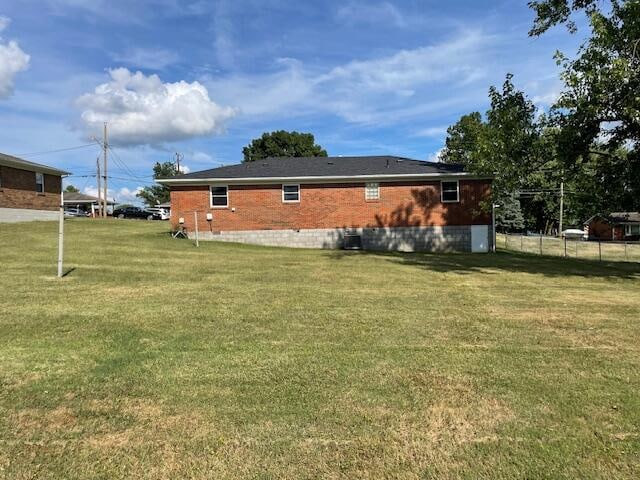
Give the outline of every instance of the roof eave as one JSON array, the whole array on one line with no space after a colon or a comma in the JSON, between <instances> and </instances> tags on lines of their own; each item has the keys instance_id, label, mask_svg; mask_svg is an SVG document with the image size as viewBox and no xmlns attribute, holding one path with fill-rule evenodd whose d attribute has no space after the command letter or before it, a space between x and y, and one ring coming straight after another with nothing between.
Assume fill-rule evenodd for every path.
<instances>
[{"instance_id":1,"label":"roof eave","mask_svg":"<svg viewBox=\"0 0 640 480\"><path fill-rule=\"evenodd\" d=\"M72 173L65 171L44 165L39 164L35 164L25 163L21 161L15 161L11 159L7 158L2 158L0 161L0 165L6 166L12 168L23 170L47 174L57 176L66 176Z\"/></svg>"},{"instance_id":2,"label":"roof eave","mask_svg":"<svg viewBox=\"0 0 640 480\"><path fill-rule=\"evenodd\" d=\"M439 172L437 173L411 174L387 174L347 176L309 176L287 177L253 177L231 178L212 177L206 178L176 178L156 179L157 183L165 185L205 185L213 183L236 184L262 184L285 183L333 183L350 182L373 181L377 180L384 181L394 181L428 179L456 179L460 178L474 180L492 180L495 176L480 176L466 172L449 172L443 173Z\"/></svg>"}]
</instances>

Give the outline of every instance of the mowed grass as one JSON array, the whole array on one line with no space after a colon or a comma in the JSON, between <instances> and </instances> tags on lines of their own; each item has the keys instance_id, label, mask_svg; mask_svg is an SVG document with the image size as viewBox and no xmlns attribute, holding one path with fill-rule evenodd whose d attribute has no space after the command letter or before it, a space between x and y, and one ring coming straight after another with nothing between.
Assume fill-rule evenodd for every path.
<instances>
[{"instance_id":1,"label":"mowed grass","mask_svg":"<svg viewBox=\"0 0 640 480\"><path fill-rule=\"evenodd\" d=\"M71 220L66 222L66 267L74 269L63 279L55 278L56 224L43 222L0 227L0 478L213 478L638 478L640 474L640 264L579 261L502 252L495 255L384 254L267 248L203 242L198 249L189 241L171 239L161 222Z\"/></svg>"}]
</instances>

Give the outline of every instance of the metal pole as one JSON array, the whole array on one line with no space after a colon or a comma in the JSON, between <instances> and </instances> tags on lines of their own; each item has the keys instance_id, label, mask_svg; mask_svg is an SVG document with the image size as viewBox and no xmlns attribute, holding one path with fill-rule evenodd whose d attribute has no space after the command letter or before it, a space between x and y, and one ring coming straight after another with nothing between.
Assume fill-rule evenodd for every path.
<instances>
[{"instance_id":1,"label":"metal pole","mask_svg":"<svg viewBox=\"0 0 640 480\"><path fill-rule=\"evenodd\" d=\"M104 122L103 135L103 150L104 170L103 199L103 211L102 216L106 218L107 214L107 193L108 189L107 184L107 157L108 141L107 122Z\"/></svg>"},{"instance_id":2,"label":"metal pole","mask_svg":"<svg viewBox=\"0 0 640 480\"><path fill-rule=\"evenodd\" d=\"M199 238L198 223L197 212L194 212L195 229L195 233L196 247L199 247Z\"/></svg>"},{"instance_id":3,"label":"metal pole","mask_svg":"<svg viewBox=\"0 0 640 480\"><path fill-rule=\"evenodd\" d=\"M100 161L99 156L96 161L97 171L97 182L98 210L98 217L102 216L102 204L101 197L102 193L101 192L100 165Z\"/></svg>"},{"instance_id":4,"label":"metal pole","mask_svg":"<svg viewBox=\"0 0 640 480\"><path fill-rule=\"evenodd\" d=\"M522 253L523 249L523 236L521 233L520 238L520 250Z\"/></svg>"},{"instance_id":5,"label":"metal pole","mask_svg":"<svg viewBox=\"0 0 640 480\"><path fill-rule=\"evenodd\" d=\"M496 233L495 209L496 207L495 203L492 203L492 252L495 253L496 251L496 242L497 238Z\"/></svg>"},{"instance_id":6,"label":"metal pole","mask_svg":"<svg viewBox=\"0 0 640 480\"><path fill-rule=\"evenodd\" d=\"M564 240L564 256L566 259L567 255L567 239L565 235Z\"/></svg>"},{"instance_id":7,"label":"metal pole","mask_svg":"<svg viewBox=\"0 0 640 480\"><path fill-rule=\"evenodd\" d=\"M564 197L564 182L562 179L560 186L560 206L559 227L559 234L562 234L563 228L563 219Z\"/></svg>"},{"instance_id":8,"label":"metal pole","mask_svg":"<svg viewBox=\"0 0 640 480\"><path fill-rule=\"evenodd\" d=\"M544 254L543 253L543 238L541 233L540 238L539 246L540 248L540 255Z\"/></svg>"},{"instance_id":9,"label":"metal pole","mask_svg":"<svg viewBox=\"0 0 640 480\"><path fill-rule=\"evenodd\" d=\"M602 261L602 255L601 246L601 242L599 239L598 243L599 249L599 260Z\"/></svg>"},{"instance_id":10,"label":"metal pole","mask_svg":"<svg viewBox=\"0 0 640 480\"><path fill-rule=\"evenodd\" d=\"M625 260L626 261L628 261L627 248L627 243L625 240L624 244Z\"/></svg>"},{"instance_id":11,"label":"metal pole","mask_svg":"<svg viewBox=\"0 0 640 480\"><path fill-rule=\"evenodd\" d=\"M58 278L62 278L63 274L63 259L64 237L64 205L63 194L61 191L59 214L59 227L58 238L59 242L58 249L57 274Z\"/></svg>"}]
</instances>

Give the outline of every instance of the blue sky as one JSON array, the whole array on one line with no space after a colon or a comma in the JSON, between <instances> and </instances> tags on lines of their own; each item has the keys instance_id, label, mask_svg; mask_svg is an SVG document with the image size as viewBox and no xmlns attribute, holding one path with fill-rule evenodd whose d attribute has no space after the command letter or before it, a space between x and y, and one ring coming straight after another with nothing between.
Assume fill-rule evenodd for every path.
<instances>
[{"instance_id":1,"label":"blue sky","mask_svg":"<svg viewBox=\"0 0 640 480\"><path fill-rule=\"evenodd\" d=\"M432 160L443 144L446 128L467 112L486 109L488 86L501 84L509 71L515 75L514 81L543 109L548 107L561 88L554 52L574 53L581 38L558 28L535 40L527 36L533 17L524 0L375 1L197 0L0 0L0 151L67 169L77 175L93 174L99 146L46 154L41 152L88 144L92 135L100 137L102 121L109 121L115 159L111 163L111 195L119 201L130 201L138 187L149 183L153 162L171 160L175 151L184 153L184 164L192 171L240 161L242 147L265 131L282 129L312 132L331 155L390 154ZM69 182L91 194L96 178L75 176Z\"/></svg>"}]
</instances>

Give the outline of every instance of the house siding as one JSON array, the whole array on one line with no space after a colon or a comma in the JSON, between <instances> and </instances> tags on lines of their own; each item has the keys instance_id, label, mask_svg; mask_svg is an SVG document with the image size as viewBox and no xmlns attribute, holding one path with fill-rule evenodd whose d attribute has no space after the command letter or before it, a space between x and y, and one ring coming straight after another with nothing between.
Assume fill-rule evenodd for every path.
<instances>
[{"instance_id":1,"label":"house siding","mask_svg":"<svg viewBox=\"0 0 640 480\"><path fill-rule=\"evenodd\" d=\"M171 221L175 228L180 217L184 218L187 231L194 232L194 211L197 215L201 238L206 239L275 245L335 248L340 246L345 232L354 230L363 235L364 248L416 250L471 250L471 225L490 225L490 214L481 211L481 201L490 198L490 182L485 180L460 180L460 201L455 203L441 203L440 181L400 182L380 182L380 200L365 201L365 183L313 184L300 184L300 203L282 203L281 184L259 185L228 185L228 208L210 208L209 186L171 186ZM214 214L210 225L206 220L206 213Z\"/></svg>"},{"instance_id":2,"label":"house siding","mask_svg":"<svg viewBox=\"0 0 640 480\"><path fill-rule=\"evenodd\" d=\"M9 209L24 209L46 211L55 211L59 206L62 181L60 176L44 174L44 193L36 193L36 187L35 172L0 165L0 208Z\"/></svg>"}]
</instances>

